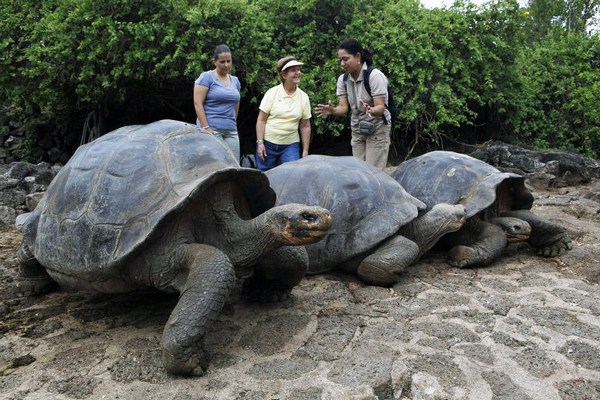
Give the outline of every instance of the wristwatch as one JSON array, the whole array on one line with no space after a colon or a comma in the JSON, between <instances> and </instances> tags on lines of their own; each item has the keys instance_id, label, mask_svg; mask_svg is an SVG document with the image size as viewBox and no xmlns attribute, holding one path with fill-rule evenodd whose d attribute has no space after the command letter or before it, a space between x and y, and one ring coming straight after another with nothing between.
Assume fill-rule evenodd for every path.
<instances>
[{"instance_id":1,"label":"wristwatch","mask_svg":"<svg viewBox=\"0 0 600 400\"><path fill-rule=\"evenodd\" d=\"M262 144L265 142L263 140L259 139L255 142L258 144Z\"/></svg>"}]
</instances>

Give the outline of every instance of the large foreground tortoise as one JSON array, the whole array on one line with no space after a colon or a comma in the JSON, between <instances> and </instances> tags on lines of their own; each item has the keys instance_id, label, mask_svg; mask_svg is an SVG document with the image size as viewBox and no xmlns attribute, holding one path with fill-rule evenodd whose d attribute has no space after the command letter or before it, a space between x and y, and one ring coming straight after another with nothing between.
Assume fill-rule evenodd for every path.
<instances>
[{"instance_id":1,"label":"large foreground tortoise","mask_svg":"<svg viewBox=\"0 0 600 400\"><path fill-rule=\"evenodd\" d=\"M448 262L456 267L483 266L489 264L501 255L508 243L528 240L531 245L537 248L538 254L549 257L558 255L572 247L571 239L564 228L539 217L530 211L533 203L533 195L525 186L523 177L514 173L502 172L487 163L463 154L447 151L434 151L401 163L391 175L410 193L424 202L429 209L440 203L463 204L466 209L468 220L462 229L443 238L440 243L450 248Z\"/></svg>"},{"instance_id":2,"label":"large foreground tortoise","mask_svg":"<svg viewBox=\"0 0 600 400\"><path fill-rule=\"evenodd\" d=\"M201 343L209 323L216 318L234 285L236 274L253 273L245 282L245 292L262 296L266 293L281 298L300 282L307 268L308 259L304 247L289 247L315 242L324 236L332 221L329 212L322 208L293 204L274 208L275 196L265 175L259 171L242 168L219 140L192 125L175 121L165 120L142 126L128 126L109 133L79 149L56 176L36 209L16 220L24 235L19 254L21 269L20 286L26 291L41 291L54 282L71 288L109 293L125 292L141 288L155 288L163 291L180 293L180 298L164 329L162 343L165 366L169 373L201 375L208 365ZM271 268L252 268L259 260Z\"/></svg>"},{"instance_id":3,"label":"large foreground tortoise","mask_svg":"<svg viewBox=\"0 0 600 400\"><path fill-rule=\"evenodd\" d=\"M326 208L331 212L333 223L327 236L319 242L306 246L309 256L309 274L321 273L334 269L355 274L366 283L384 286L393 285L406 267L415 261L445 233L459 229L465 221L464 207L460 205L438 205L424 216L419 212L426 207L423 203L407 193L396 181L380 170L354 157L336 157L312 155L297 161L282 164L266 173L273 188L277 194L277 204L282 205L297 202Z\"/></svg>"}]
</instances>

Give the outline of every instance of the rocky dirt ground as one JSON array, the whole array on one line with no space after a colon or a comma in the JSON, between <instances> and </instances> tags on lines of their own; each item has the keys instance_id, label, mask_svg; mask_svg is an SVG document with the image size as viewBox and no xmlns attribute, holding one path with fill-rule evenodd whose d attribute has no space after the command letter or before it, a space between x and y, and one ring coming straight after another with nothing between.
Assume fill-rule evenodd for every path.
<instances>
[{"instance_id":1,"label":"rocky dirt ground","mask_svg":"<svg viewBox=\"0 0 600 400\"><path fill-rule=\"evenodd\" d=\"M283 303L266 305L246 303L238 294L232 297L205 342L212 361L206 376L194 378L175 378L167 375L161 365L159 344L162 328L177 298L158 293L137 293L115 296L62 291L34 298L17 298L10 294L16 272L15 251L21 236L9 228L0 233L0 399L130 399L134 400L239 399L600 399L600 183L596 180L589 185L536 191L536 213L563 224L574 238L574 250L551 260L538 257L526 244L509 247L504 257L488 268L457 270L444 263L442 253L432 253L408 271L400 283L391 288L369 287L350 276L334 274L308 277L293 291L293 298Z\"/></svg>"}]
</instances>

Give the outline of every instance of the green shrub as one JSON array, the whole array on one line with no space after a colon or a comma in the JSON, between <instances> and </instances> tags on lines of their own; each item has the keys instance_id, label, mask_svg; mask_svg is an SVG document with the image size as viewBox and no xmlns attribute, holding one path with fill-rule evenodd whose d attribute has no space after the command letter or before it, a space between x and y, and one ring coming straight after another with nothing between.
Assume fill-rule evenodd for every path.
<instances>
[{"instance_id":1,"label":"green shrub","mask_svg":"<svg viewBox=\"0 0 600 400\"><path fill-rule=\"evenodd\" d=\"M274 65L276 60L291 53L304 62L302 86L314 104L335 101L336 78L342 73L337 56L337 44L346 37L354 37L373 53L374 65L386 72L400 110L393 141L405 155L420 143L431 148L444 147L447 140L476 142L497 138L549 148L575 147L587 155L598 156L600 120L598 108L600 39L580 28L591 18L577 7L544 7L544 0L531 0L532 9L520 8L517 0L491 0L480 7L461 0L446 9L425 10L417 0L308 0L300 2L296 0L117 0L109 2L86 0L6 0L0 3L0 123L50 120L70 138L88 121L98 121L94 129L99 132L130 123L143 123L166 117L193 122L192 83L202 70L210 69L213 47L224 42L233 49L234 72L243 84L239 129L242 138L253 138L258 104L265 91L277 82ZM344 119L313 118L314 133L320 138L338 137L345 129ZM581 12L574 26L563 21L573 21L572 13Z\"/></svg>"}]
</instances>

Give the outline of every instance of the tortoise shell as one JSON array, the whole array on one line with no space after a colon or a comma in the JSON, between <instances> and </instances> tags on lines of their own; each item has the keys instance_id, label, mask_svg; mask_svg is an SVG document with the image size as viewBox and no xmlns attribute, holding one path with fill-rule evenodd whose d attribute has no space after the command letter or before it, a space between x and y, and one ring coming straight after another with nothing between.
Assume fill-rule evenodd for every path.
<instances>
[{"instance_id":1,"label":"tortoise shell","mask_svg":"<svg viewBox=\"0 0 600 400\"><path fill-rule=\"evenodd\" d=\"M390 175L397 181L411 194L424 202L429 210L438 203L463 204L466 209L467 217L471 217L488 208L493 204L513 210L520 209L531 209L533 201L533 195L526 187L522 176L508 172L502 172L489 164L467 155L449 151L433 151L401 163ZM500 192L506 199L500 205L497 201Z\"/></svg>"},{"instance_id":2,"label":"tortoise shell","mask_svg":"<svg viewBox=\"0 0 600 400\"><path fill-rule=\"evenodd\" d=\"M103 268L114 268L151 238L157 228L169 223L174 213L185 212L187 204L195 201L203 191L216 183L231 180L239 183L249 203L252 217L260 214L274 205L275 196L264 174L257 170L241 168L229 150L215 137L205 133L194 125L170 120L164 120L145 125L129 126L118 129L78 148L67 164L60 170L35 210L21 223L24 239L38 261L48 268L66 273Z\"/></svg>"},{"instance_id":3,"label":"tortoise shell","mask_svg":"<svg viewBox=\"0 0 600 400\"><path fill-rule=\"evenodd\" d=\"M310 273L319 273L355 256L366 252L398 231L400 227L417 217L424 204L409 194L393 179L382 171L354 157L337 157L318 155L311 155L296 161L283 164L266 172L272 187L277 194L277 205L297 203L324 207L331 212L333 222L328 235L319 242L306 246L310 259Z\"/></svg>"}]
</instances>

